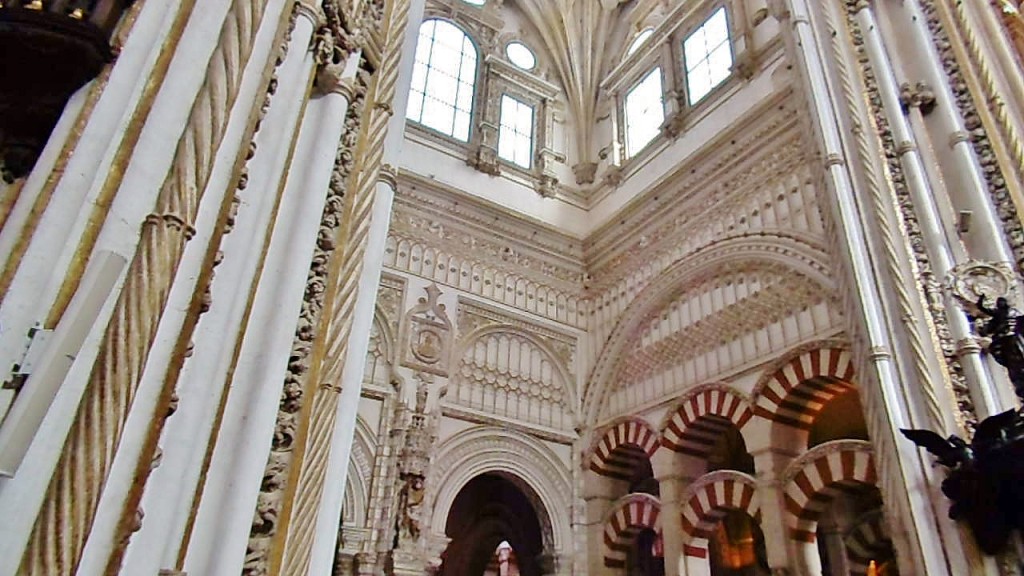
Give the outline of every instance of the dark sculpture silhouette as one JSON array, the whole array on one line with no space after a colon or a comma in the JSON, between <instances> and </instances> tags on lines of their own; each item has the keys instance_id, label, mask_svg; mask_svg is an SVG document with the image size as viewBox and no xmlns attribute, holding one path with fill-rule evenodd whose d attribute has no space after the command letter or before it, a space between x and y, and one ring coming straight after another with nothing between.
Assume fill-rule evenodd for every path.
<instances>
[{"instance_id":1,"label":"dark sculpture silhouette","mask_svg":"<svg viewBox=\"0 0 1024 576\"><path fill-rule=\"evenodd\" d=\"M950 470L947 478L942 482L941 489L952 502L949 512L950 519L967 521L980 548L988 555L1000 554L1006 547L1013 529L1024 530L1024 413L1010 410L986 419L980 423L971 444L956 436L945 438L934 432L926 430L901 430L903 435L938 458L938 463Z\"/></svg>"},{"instance_id":2,"label":"dark sculpture silhouette","mask_svg":"<svg viewBox=\"0 0 1024 576\"><path fill-rule=\"evenodd\" d=\"M941 486L942 491L952 502L949 512L950 519L967 521L979 546L985 554L995 555L1004 551L1014 530L1024 531L1024 410L1010 410L985 419L979 424L970 443L955 435L945 438L929 430L901 430L904 436L937 457L937 463L947 468L948 474ZM995 308L987 308L983 295L977 302L977 309L988 318L983 323L979 322L978 333L991 339L987 350L997 362L1005 368L1018 396L1024 399L1024 317L1002 297L996 299Z\"/></svg>"},{"instance_id":3,"label":"dark sculpture silhouette","mask_svg":"<svg viewBox=\"0 0 1024 576\"><path fill-rule=\"evenodd\" d=\"M988 347L989 354L1001 365L1005 367L1019 397L1024 399L1024 319L1019 312L1010 306L1006 298L1000 297L996 299L996 304L994 309L985 306L985 296L980 296L977 302L977 309L990 318L978 328L978 333L982 336L991 337L991 343Z\"/></svg>"}]
</instances>

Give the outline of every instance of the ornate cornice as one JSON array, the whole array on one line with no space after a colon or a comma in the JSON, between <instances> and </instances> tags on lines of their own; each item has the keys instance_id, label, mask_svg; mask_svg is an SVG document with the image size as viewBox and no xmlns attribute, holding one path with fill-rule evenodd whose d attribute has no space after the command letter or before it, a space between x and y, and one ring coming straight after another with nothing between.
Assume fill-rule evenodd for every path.
<instances>
[{"instance_id":1,"label":"ornate cornice","mask_svg":"<svg viewBox=\"0 0 1024 576\"><path fill-rule=\"evenodd\" d=\"M629 259L639 246L644 252L645 262L671 247L680 233L695 235L698 229L710 227L709 214L726 214L743 203L753 192L763 190L793 175L793 170L807 164L807 154L796 116L786 103L791 93L764 101L745 118L740 120L697 153L683 161L670 176L632 200L612 218L589 235L584 246L593 281L593 291L628 275L636 265L630 266Z\"/></svg>"}]
</instances>

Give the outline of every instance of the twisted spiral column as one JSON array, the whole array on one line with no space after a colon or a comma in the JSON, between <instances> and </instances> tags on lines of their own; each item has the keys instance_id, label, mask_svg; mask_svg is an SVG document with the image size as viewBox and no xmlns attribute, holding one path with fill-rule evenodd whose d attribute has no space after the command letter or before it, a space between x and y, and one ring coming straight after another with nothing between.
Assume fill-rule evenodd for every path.
<instances>
[{"instance_id":1,"label":"twisted spiral column","mask_svg":"<svg viewBox=\"0 0 1024 576\"><path fill-rule=\"evenodd\" d=\"M136 392L186 243L194 232L193 226L218 146L222 140L267 0L234 0L223 25L217 46L208 65L206 80L198 96L176 150L174 163L159 193L155 210L143 222L139 245L103 340L54 477L51 481L18 574L51 576L75 573Z\"/></svg>"}]
</instances>

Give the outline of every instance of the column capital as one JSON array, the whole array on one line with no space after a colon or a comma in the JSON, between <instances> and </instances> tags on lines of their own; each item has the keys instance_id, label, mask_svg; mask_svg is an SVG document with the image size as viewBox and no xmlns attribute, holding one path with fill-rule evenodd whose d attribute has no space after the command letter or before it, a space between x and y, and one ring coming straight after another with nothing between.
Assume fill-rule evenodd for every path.
<instances>
[{"instance_id":1,"label":"column capital","mask_svg":"<svg viewBox=\"0 0 1024 576\"><path fill-rule=\"evenodd\" d=\"M397 192L397 182L398 170L393 164L383 164L380 169L378 177L379 182L390 187L393 192Z\"/></svg>"},{"instance_id":2,"label":"column capital","mask_svg":"<svg viewBox=\"0 0 1024 576\"><path fill-rule=\"evenodd\" d=\"M326 17L323 11L321 4L318 0L295 0L294 9L297 16L307 18L316 30L326 23Z\"/></svg>"}]
</instances>

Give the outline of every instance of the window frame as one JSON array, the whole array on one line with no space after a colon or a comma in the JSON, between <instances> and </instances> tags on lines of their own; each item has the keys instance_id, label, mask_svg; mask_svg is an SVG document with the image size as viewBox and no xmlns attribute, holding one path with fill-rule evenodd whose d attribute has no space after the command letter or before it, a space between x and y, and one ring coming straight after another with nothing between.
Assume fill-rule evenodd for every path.
<instances>
[{"instance_id":1,"label":"window frame","mask_svg":"<svg viewBox=\"0 0 1024 576\"><path fill-rule=\"evenodd\" d=\"M735 74L736 51L730 11L726 3L716 3L697 24L687 28L680 36L676 50L678 50L682 84L681 88L685 98L684 104L686 108L695 108L711 98L722 87L727 84ZM724 13L726 36L724 44L729 52L729 69L727 74L697 99L693 100L690 88L690 73L689 64L686 57L685 43L711 21L720 12ZM721 46L720 43L715 49L705 55L698 63L708 61L711 54Z\"/></svg>"},{"instance_id":2,"label":"window frame","mask_svg":"<svg viewBox=\"0 0 1024 576\"><path fill-rule=\"evenodd\" d=\"M665 86L666 86L664 66L660 62L646 69L630 86L623 95L621 101L623 157L627 161L638 156L656 141L667 118ZM659 78L660 96L660 102L662 113L657 132L641 145L635 148L630 145L630 135L629 99L645 81L657 74Z\"/></svg>"},{"instance_id":3,"label":"window frame","mask_svg":"<svg viewBox=\"0 0 1024 576\"><path fill-rule=\"evenodd\" d=\"M443 22L452 26L459 30L469 42L475 50L475 65L472 78L470 105L468 112L468 123L467 136L465 140L459 137L428 125L409 116L409 111L413 94L418 93L410 83L410 97L405 112L406 125L441 141L454 144L461 148L466 148L473 142L477 121L479 105L478 99L481 92L483 77L483 56L480 45L469 29L461 23L441 15L430 15L425 17L420 25L420 29L429 22L434 21ZM427 99L431 97L426 91L427 84L430 72L430 61L426 63L428 71L424 81L423 100L420 109L420 119ZM456 92L456 102L451 104L456 114L459 110L458 103L458 92ZM419 40L413 56L414 60L419 50ZM455 79L457 84L463 84L461 77ZM455 121L453 116L453 133ZM414 61L414 70L417 63Z\"/></svg>"},{"instance_id":4,"label":"window frame","mask_svg":"<svg viewBox=\"0 0 1024 576\"><path fill-rule=\"evenodd\" d=\"M538 126L537 117L537 106L520 98L504 89L498 99L498 130L497 155L499 160L522 170L532 170L535 163L534 159L537 141ZM523 165L512 158L507 158L501 154L502 128L506 126L502 121L504 115L506 98L520 106L529 108L531 116L529 140L529 150L527 154L527 164ZM512 128L513 134L518 135L518 131Z\"/></svg>"}]
</instances>

